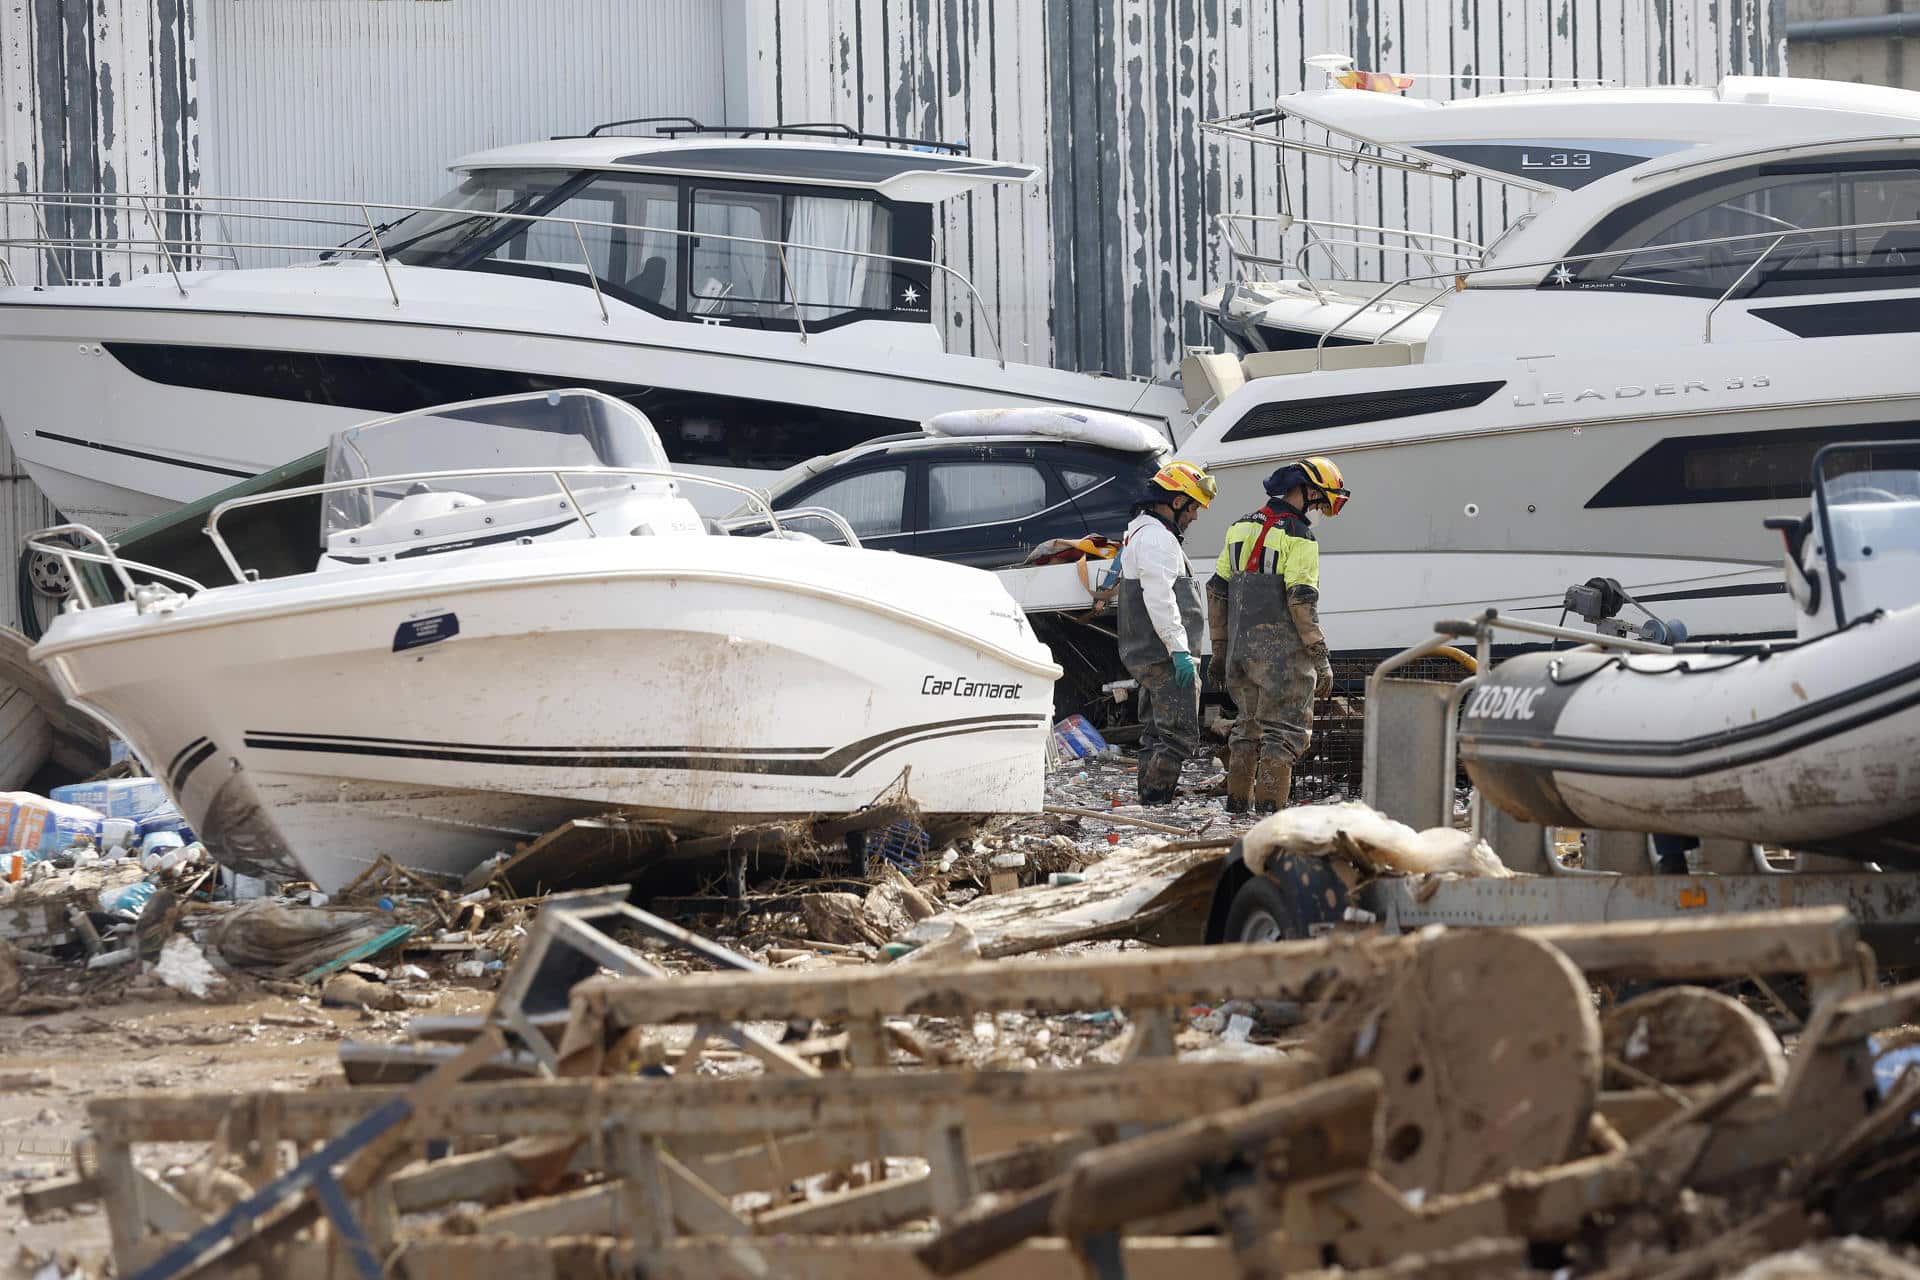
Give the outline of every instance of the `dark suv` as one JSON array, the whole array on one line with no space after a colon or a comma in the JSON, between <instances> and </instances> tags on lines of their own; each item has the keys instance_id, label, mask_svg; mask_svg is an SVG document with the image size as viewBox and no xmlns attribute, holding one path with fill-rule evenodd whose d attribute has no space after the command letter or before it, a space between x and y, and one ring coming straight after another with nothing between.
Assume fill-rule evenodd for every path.
<instances>
[{"instance_id":1,"label":"dark suv","mask_svg":"<svg viewBox=\"0 0 1920 1280\"><path fill-rule=\"evenodd\" d=\"M863 544L992 570L1022 564L1035 546L1050 539L1099 534L1118 540L1127 525L1131 508L1163 457L1153 451L1126 451L1036 434L955 437L912 434L882 438L798 465L778 477L766 491L776 511L806 506L825 507L845 517ZM816 536L831 537L830 531L817 524L800 526Z\"/></svg>"}]
</instances>

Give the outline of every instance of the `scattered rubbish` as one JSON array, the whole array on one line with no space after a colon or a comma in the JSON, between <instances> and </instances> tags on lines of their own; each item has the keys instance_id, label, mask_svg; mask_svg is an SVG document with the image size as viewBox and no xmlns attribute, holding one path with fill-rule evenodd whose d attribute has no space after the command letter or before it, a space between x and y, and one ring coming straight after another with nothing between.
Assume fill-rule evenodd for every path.
<instances>
[{"instance_id":1,"label":"scattered rubbish","mask_svg":"<svg viewBox=\"0 0 1920 1280\"><path fill-rule=\"evenodd\" d=\"M1508 877L1514 875L1484 841L1477 841L1467 832L1447 827L1418 832L1358 802L1293 806L1262 820L1245 835L1243 847L1247 867L1258 875L1277 855L1312 856L1336 848L1366 871L1379 874Z\"/></svg>"},{"instance_id":2,"label":"scattered rubbish","mask_svg":"<svg viewBox=\"0 0 1920 1280\"><path fill-rule=\"evenodd\" d=\"M323 1007L350 1007L381 1011L397 1011L410 1007L404 993L386 984L373 982L352 973L337 973L325 981L321 989L321 1003Z\"/></svg>"},{"instance_id":3,"label":"scattered rubbish","mask_svg":"<svg viewBox=\"0 0 1920 1280\"><path fill-rule=\"evenodd\" d=\"M279 977L292 977L337 960L343 965L371 954L359 948L395 929L388 920L353 911L301 907L269 899L257 899L224 914L210 933L212 946L230 965Z\"/></svg>"},{"instance_id":4,"label":"scattered rubbish","mask_svg":"<svg viewBox=\"0 0 1920 1280\"><path fill-rule=\"evenodd\" d=\"M205 999L224 984L224 979L211 965L202 951L189 937L175 934L162 947L154 973L167 987L199 999Z\"/></svg>"},{"instance_id":5,"label":"scattered rubbish","mask_svg":"<svg viewBox=\"0 0 1920 1280\"><path fill-rule=\"evenodd\" d=\"M1065 757L1077 759L1098 754L1108 749L1108 743L1083 716L1076 714L1059 721L1053 728L1054 742L1059 753Z\"/></svg>"},{"instance_id":6,"label":"scattered rubbish","mask_svg":"<svg viewBox=\"0 0 1920 1280\"><path fill-rule=\"evenodd\" d=\"M91 810L108 819L135 819L170 803L163 785L156 777L106 779L54 787L49 794L54 801Z\"/></svg>"}]
</instances>

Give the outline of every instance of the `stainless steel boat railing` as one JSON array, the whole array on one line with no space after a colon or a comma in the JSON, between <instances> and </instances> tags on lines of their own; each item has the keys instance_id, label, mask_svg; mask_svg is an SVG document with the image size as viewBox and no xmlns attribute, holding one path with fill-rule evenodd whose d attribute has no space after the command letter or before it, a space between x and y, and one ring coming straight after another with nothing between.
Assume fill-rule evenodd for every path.
<instances>
[{"instance_id":1,"label":"stainless steel boat railing","mask_svg":"<svg viewBox=\"0 0 1920 1280\"><path fill-rule=\"evenodd\" d=\"M1526 262L1502 262L1402 277L1386 284L1320 334L1316 347L1316 369L1321 368L1327 341L1400 288L1430 282L1452 282L1454 291L1464 290L1468 278L1488 274L1520 273L1564 268L1602 260L1767 242L1757 257L1714 299L1704 315L1703 343L1711 343L1714 315L1783 244L1854 232L1920 228L1920 219L1859 222L1738 234L1622 248L1583 254L1573 254ZM1409 319L1447 295L1442 289L1396 323L1370 339L1376 345ZM1707 264L1706 255L1664 263L1664 267Z\"/></svg>"},{"instance_id":2,"label":"stainless steel boat railing","mask_svg":"<svg viewBox=\"0 0 1920 1280\"><path fill-rule=\"evenodd\" d=\"M138 611L144 613L158 604L158 598L142 590L131 575L138 574L186 587L191 594L205 591L203 584L181 574L121 557L108 539L88 525L70 523L39 530L27 536L23 544L27 551L49 556L59 561L74 585L74 607L81 610L98 607L89 594L85 575L76 569L76 562L104 565L111 570ZM99 547L98 552L51 540L64 536L81 538Z\"/></svg>"},{"instance_id":3,"label":"stainless steel boat railing","mask_svg":"<svg viewBox=\"0 0 1920 1280\"><path fill-rule=\"evenodd\" d=\"M1476 241L1437 232L1276 214L1222 212L1212 218L1227 250L1230 267L1240 281L1254 283L1247 266L1265 266L1283 270L1290 264L1286 254L1261 254L1257 243L1262 230L1274 230L1281 236L1298 227L1304 240L1290 261L1301 282L1323 303L1332 301L1309 270L1310 256L1316 251L1324 254L1335 277L1350 281L1356 278L1341 265L1335 253L1340 249L1422 259L1430 270L1439 271L1441 261L1463 264L1479 263L1487 249ZM1349 233L1329 236L1323 232ZM1370 241L1365 236L1382 237Z\"/></svg>"},{"instance_id":4,"label":"stainless steel boat railing","mask_svg":"<svg viewBox=\"0 0 1920 1280\"><path fill-rule=\"evenodd\" d=\"M776 535L785 536L780 517L760 490L714 477L673 470L606 467L541 467L535 466L455 469L379 476L325 483L232 498L216 505L208 514L204 530L237 584L256 580L237 560L218 527L221 518L230 511L295 499L379 487L487 477L542 476L553 479L568 506L593 539L603 536L594 526L590 514L581 505L566 477L573 476L635 477L705 485L739 494L759 509L759 516ZM808 508L805 514L832 523L851 549L860 549L859 539L844 518L823 508Z\"/></svg>"},{"instance_id":5,"label":"stainless steel boat railing","mask_svg":"<svg viewBox=\"0 0 1920 1280\"><path fill-rule=\"evenodd\" d=\"M452 214L464 219L540 224L570 229L603 324L611 324L611 314L581 228L760 246L773 249L789 297L768 304L786 308L804 343L809 338L805 312L854 309L843 302L802 300L797 298L788 253L815 253L924 268L959 286L970 300L970 313L985 331L999 366L1006 367L1004 350L984 299L967 275L934 260L764 238L660 226L426 205L289 198L0 191L0 208L23 207L31 211L36 236L0 238L0 272L9 286L17 283L4 251L20 248L44 253L61 284L76 283L59 261L60 252L144 256L158 259L182 298L189 296L181 263L222 262L237 266L240 249L373 258L380 265L393 307L403 305L393 266L371 211ZM218 240L165 232L164 220L204 225L205 220L275 222L349 229L367 244L319 245L269 240L237 241L226 230ZM44 215L48 210L74 211L106 221L114 204L124 205L129 222L137 210L153 235L50 236ZM247 211L254 206L356 210L359 219L323 218Z\"/></svg>"}]
</instances>

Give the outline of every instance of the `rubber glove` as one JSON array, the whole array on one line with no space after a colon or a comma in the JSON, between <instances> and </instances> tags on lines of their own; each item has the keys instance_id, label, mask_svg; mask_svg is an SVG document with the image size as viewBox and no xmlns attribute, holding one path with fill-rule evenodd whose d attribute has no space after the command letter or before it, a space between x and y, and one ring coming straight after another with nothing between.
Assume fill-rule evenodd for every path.
<instances>
[{"instance_id":1,"label":"rubber glove","mask_svg":"<svg viewBox=\"0 0 1920 1280\"><path fill-rule=\"evenodd\" d=\"M1334 679L1328 651L1325 644L1314 646L1310 653L1314 660L1316 675L1316 685L1315 698L1322 699L1329 697L1333 691Z\"/></svg>"},{"instance_id":2,"label":"rubber glove","mask_svg":"<svg viewBox=\"0 0 1920 1280\"><path fill-rule=\"evenodd\" d=\"M1188 688L1193 686L1196 679L1197 665L1192 657L1184 651L1173 652L1171 656L1174 667L1175 682L1179 687Z\"/></svg>"}]
</instances>

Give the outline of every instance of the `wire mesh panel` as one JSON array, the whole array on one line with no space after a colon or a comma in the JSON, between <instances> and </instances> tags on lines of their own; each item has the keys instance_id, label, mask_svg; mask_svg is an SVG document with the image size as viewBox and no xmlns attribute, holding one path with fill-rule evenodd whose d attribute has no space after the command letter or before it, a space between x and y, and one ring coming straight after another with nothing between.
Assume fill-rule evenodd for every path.
<instances>
[{"instance_id":1,"label":"wire mesh panel","mask_svg":"<svg viewBox=\"0 0 1920 1280\"><path fill-rule=\"evenodd\" d=\"M1312 745L1294 770L1294 803L1306 803L1326 799L1359 798L1364 765L1365 696L1340 690L1362 690L1379 661L1373 658L1334 658L1336 695L1315 702ZM1418 660L1395 672L1394 679L1451 684L1471 674L1463 664L1445 656L1431 656Z\"/></svg>"}]
</instances>

